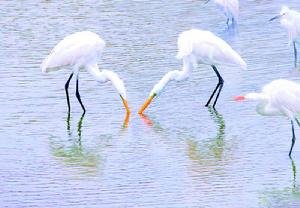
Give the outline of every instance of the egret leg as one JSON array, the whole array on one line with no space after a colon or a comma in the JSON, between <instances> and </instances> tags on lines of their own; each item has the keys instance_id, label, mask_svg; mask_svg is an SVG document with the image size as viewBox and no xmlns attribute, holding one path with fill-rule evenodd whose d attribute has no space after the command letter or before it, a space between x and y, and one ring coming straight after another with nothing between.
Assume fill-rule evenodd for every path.
<instances>
[{"instance_id":1,"label":"egret leg","mask_svg":"<svg viewBox=\"0 0 300 208\"><path fill-rule=\"evenodd\" d=\"M226 24L227 24L228 27L229 25L229 20L231 19L227 18Z\"/></svg>"},{"instance_id":2,"label":"egret leg","mask_svg":"<svg viewBox=\"0 0 300 208\"><path fill-rule=\"evenodd\" d=\"M297 67L297 51L296 44L297 43L293 42L294 50L294 65L296 69Z\"/></svg>"},{"instance_id":3,"label":"egret leg","mask_svg":"<svg viewBox=\"0 0 300 208\"><path fill-rule=\"evenodd\" d=\"M215 108L215 106L221 91L223 87L224 81L220 74L219 73L217 69L213 64L212 67L218 77L219 81L218 79L218 83L215 89L207 102L205 106L207 107L208 106L210 102L217 90L219 87L219 90L213 105L213 108Z\"/></svg>"},{"instance_id":4,"label":"egret leg","mask_svg":"<svg viewBox=\"0 0 300 208\"><path fill-rule=\"evenodd\" d=\"M289 153L289 157L291 157L292 150L294 146L295 141L296 139L294 129L294 123L291 119L292 129L292 143Z\"/></svg>"},{"instance_id":5,"label":"egret leg","mask_svg":"<svg viewBox=\"0 0 300 208\"><path fill-rule=\"evenodd\" d=\"M81 98L79 92L79 83L78 78L77 76L76 83L76 96L85 114L86 111L84 106L81 100Z\"/></svg>"},{"instance_id":6,"label":"egret leg","mask_svg":"<svg viewBox=\"0 0 300 208\"><path fill-rule=\"evenodd\" d=\"M67 99L68 108L68 112L70 115L70 104L68 91L70 80L72 79L73 75L73 73L72 73L66 83L65 86L66 95Z\"/></svg>"}]
</instances>

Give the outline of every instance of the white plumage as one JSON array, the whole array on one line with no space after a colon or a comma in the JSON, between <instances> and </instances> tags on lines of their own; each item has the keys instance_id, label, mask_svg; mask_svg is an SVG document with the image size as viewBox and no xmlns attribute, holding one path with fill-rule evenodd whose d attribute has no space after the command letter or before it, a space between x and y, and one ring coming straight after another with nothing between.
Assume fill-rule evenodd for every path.
<instances>
[{"instance_id":1,"label":"white plumage","mask_svg":"<svg viewBox=\"0 0 300 208\"><path fill-rule=\"evenodd\" d=\"M237 23L239 19L239 0L214 0L214 2L217 6L223 13L227 18L227 25L228 25L230 20L231 20L233 25L233 23Z\"/></svg>"},{"instance_id":2,"label":"white plumage","mask_svg":"<svg viewBox=\"0 0 300 208\"><path fill-rule=\"evenodd\" d=\"M247 66L245 62L240 56L240 55L233 50L226 42L211 32L197 29L191 29L180 34L178 40L178 53L176 57L179 59L189 58L194 59L199 63L203 63L203 64L219 66L220 65L233 66L237 66L245 70Z\"/></svg>"},{"instance_id":3,"label":"white plumage","mask_svg":"<svg viewBox=\"0 0 300 208\"><path fill-rule=\"evenodd\" d=\"M235 99L236 101L247 100L255 100L259 102L257 106L257 112L262 115L271 116L279 115L286 116L290 119L292 124L293 138L292 146L289 154L290 156L295 141L294 128L294 122L295 120L299 126L300 124L296 117L298 112L300 114L300 84L287 80L283 79L279 79L271 82L263 87L261 93L254 93L256 92L249 93L244 96L236 96Z\"/></svg>"},{"instance_id":4,"label":"white plumage","mask_svg":"<svg viewBox=\"0 0 300 208\"><path fill-rule=\"evenodd\" d=\"M51 52L45 59L42 63L41 67L43 72L48 72L58 70L63 66L72 65L78 65L78 67L83 67L87 64L93 62L97 62L97 60L100 56L105 46L105 41L96 34L92 32L88 31L84 31L82 32L78 32L70 35L66 37L57 44Z\"/></svg>"},{"instance_id":5,"label":"white plumage","mask_svg":"<svg viewBox=\"0 0 300 208\"><path fill-rule=\"evenodd\" d=\"M233 50L226 42L212 33L211 32L197 29L192 29L181 33L178 38L178 52L176 57L182 60L183 66L181 71L177 70L171 71L164 75L162 79L155 85L151 91L148 99L138 112L141 113L145 110L150 103L153 98L161 93L169 81L182 81L188 78L192 69L196 67L198 62L200 63L212 66L213 69L218 77L219 81L216 88L207 102L206 106L208 106L216 91L219 89L218 93L214 102L213 107L215 106L223 85L223 80L217 69L217 66L224 65L231 66L235 66L244 69L246 69L247 66L244 60L240 57L238 53Z\"/></svg>"},{"instance_id":6,"label":"white plumage","mask_svg":"<svg viewBox=\"0 0 300 208\"><path fill-rule=\"evenodd\" d=\"M124 84L117 74L111 71L107 70L100 71L98 67L97 61L102 53L105 46L105 41L96 34L92 32L88 31L83 31L72 34L66 37L57 44L51 52L44 60L41 65L42 72L47 72L59 70L63 67L68 66L72 66L72 72L65 86L69 111L70 111L70 107L68 91L69 83L74 74L77 80L76 85L76 96L82 107L85 113L85 109L81 101L78 88L78 76L80 68L84 68L93 76L95 80L102 83L110 81L120 95L122 99L128 115L129 111L130 112L127 104L126 97L126 89Z\"/></svg>"}]
</instances>

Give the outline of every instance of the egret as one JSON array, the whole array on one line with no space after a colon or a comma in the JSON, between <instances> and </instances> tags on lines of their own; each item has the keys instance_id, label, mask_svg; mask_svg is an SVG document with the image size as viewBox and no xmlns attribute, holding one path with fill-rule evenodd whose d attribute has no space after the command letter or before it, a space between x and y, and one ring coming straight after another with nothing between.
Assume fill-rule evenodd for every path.
<instances>
[{"instance_id":1,"label":"egret","mask_svg":"<svg viewBox=\"0 0 300 208\"><path fill-rule=\"evenodd\" d=\"M297 65L297 45L300 44L300 13L294 10L287 8L289 7L283 6L285 7L282 7L280 14L270 19L269 21L272 21L276 19L280 19L280 22L282 26L286 29L288 33L289 43L290 45L293 44L294 50L294 66L296 69Z\"/></svg>"},{"instance_id":2,"label":"egret","mask_svg":"<svg viewBox=\"0 0 300 208\"><path fill-rule=\"evenodd\" d=\"M229 26L229 23L231 19L231 24L237 23L238 22L239 14L239 0L214 0L214 2L217 6L224 14L227 18L226 24ZM211 0L207 0L206 3L207 3Z\"/></svg>"},{"instance_id":3,"label":"egret","mask_svg":"<svg viewBox=\"0 0 300 208\"><path fill-rule=\"evenodd\" d=\"M69 77L65 85L65 89L68 107L68 111L70 114L70 106L68 89L69 87L69 83L74 75L76 78L76 96L84 112L86 111L81 99L79 92L79 70L84 67L94 78L97 82L104 83L110 81L116 90L119 94L122 100L128 115L130 112L126 98L126 89L123 82L116 73L108 70L104 70L100 71L97 64L97 58L101 55L103 50L105 46L105 41L96 34L92 32L88 31L82 31L70 35L66 37L57 44L51 52L44 60L41 65L42 72L47 72L56 71L66 66L72 66L72 72Z\"/></svg>"},{"instance_id":4,"label":"egret","mask_svg":"<svg viewBox=\"0 0 300 208\"><path fill-rule=\"evenodd\" d=\"M243 96L237 96L234 98L236 101L251 100L258 101L259 103L256 109L259 114L267 116L273 116L280 115L288 117L290 119L292 128L292 142L291 147L289 152L289 156L291 156L292 150L296 139L294 129L294 122L296 122L300 128L300 124L295 115L300 112L300 85L294 82L287 80L283 79L279 79L275 80L264 86L261 93L249 93Z\"/></svg>"},{"instance_id":5,"label":"egret","mask_svg":"<svg viewBox=\"0 0 300 208\"><path fill-rule=\"evenodd\" d=\"M183 66L181 71L177 70L171 71L164 75L162 79L155 85L151 91L148 99L140 109L138 114L142 114L143 112L151 102L153 98L159 95L162 91L169 81L182 81L188 78L193 68L196 68L198 62L206 65L210 65L216 74L218 78L218 83L215 89L211 95L205 106L207 107L210 104L211 100L218 89L218 92L215 99L213 105L214 109L220 93L222 89L224 81L219 72L216 66L221 65L233 66L237 66L243 69L246 69L246 63L226 42L209 31L207 31L196 29L191 29L180 34L178 40L178 53L176 57L182 60Z\"/></svg>"}]
</instances>

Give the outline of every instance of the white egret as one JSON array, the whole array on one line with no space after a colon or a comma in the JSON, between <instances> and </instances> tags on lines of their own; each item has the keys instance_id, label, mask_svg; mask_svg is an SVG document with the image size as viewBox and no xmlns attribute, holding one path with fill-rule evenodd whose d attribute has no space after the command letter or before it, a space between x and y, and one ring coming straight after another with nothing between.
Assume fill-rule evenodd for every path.
<instances>
[{"instance_id":1,"label":"white egret","mask_svg":"<svg viewBox=\"0 0 300 208\"><path fill-rule=\"evenodd\" d=\"M131 113L130 112L127 102L126 97L126 90L123 82L116 73L108 70L104 70L100 71L97 64L97 59L101 54L105 46L105 41L101 39L98 35L92 32L87 31L83 31L72 34L66 37L57 44L51 52L44 60L41 65L42 72L47 72L59 70L63 67L68 66L72 66L72 72L67 81L65 85L66 94L69 113L70 111L70 106L68 90L70 80L71 80L74 74L76 78L76 96L85 114L85 108L81 100L79 92L78 80L79 76L79 69L84 68L93 76L95 80L101 83L111 81L113 85L119 94L121 98L126 109L127 114Z\"/></svg>"},{"instance_id":2,"label":"white egret","mask_svg":"<svg viewBox=\"0 0 300 208\"><path fill-rule=\"evenodd\" d=\"M296 122L300 128L300 124L295 115L300 112L300 85L294 82L287 80L283 79L279 79L275 80L264 86L261 93L249 93L243 96L236 96L235 99L236 101L249 100L254 100L259 102L256 109L259 114L269 116L274 116L278 115L287 116L291 120L292 130L292 144L289 152L289 156L291 156L292 150L296 139L294 129L294 122Z\"/></svg>"},{"instance_id":3,"label":"white egret","mask_svg":"<svg viewBox=\"0 0 300 208\"><path fill-rule=\"evenodd\" d=\"M280 19L280 22L283 27L287 30L289 39L289 42L290 46L293 42L294 52L294 63L295 69L297 66L297 45L300 44L300 13L294 10L287 8L289 7L283 6L285 7L282 7L280 14L270 19L269 21L272 21L276 19Z\"/></svg>"},{"instance_id":4,"label":"white egret","mask_svg":"<svg viewBox=\"0 0 300 208\"><path fill-rule=\"evenodd\" d=\"M203 64L210 65L216 74L219 80L217 85L215 89L211 95L205 106L207 107L218 89L218 92L212 107L215 107L218 98L223 86L224 81L218 71L216 66L221 65L233 66L237 66L243 69L246 69L246 64L242 58L223 40L210 32L196 29L192 29L184 32L179 35L178 42L178 53L176 57L182 60L183 66L181 71L177 70L171 71L164 75L162 79L155 85L151 91L148 99L140 109L139 114L143 113L143 112L151 102L153 98L159 95L163 90L169 81L182 81L188 78L193 68L196 68L198 62Z\"/></svg>"},{"instance_id":5,"label":"white egret","mask_svg":"<svg viewBox=\"0 0 300 208\"><path fill-rule=\"evenodd\" d=\"M213 0L214 2L217 6L224 14L227 18L226 24L229 25L230 20L231 20L231 24L234 24L238 22L239 16L239 0ZM207 3L212 0L207 0L206 3Z\"/></svg>"}]
</instances>

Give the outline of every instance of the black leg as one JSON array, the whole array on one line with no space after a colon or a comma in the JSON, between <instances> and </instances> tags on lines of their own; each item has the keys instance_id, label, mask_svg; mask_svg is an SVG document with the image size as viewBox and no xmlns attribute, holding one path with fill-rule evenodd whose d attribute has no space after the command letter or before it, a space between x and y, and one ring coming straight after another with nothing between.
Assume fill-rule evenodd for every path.
<instances>
[{"instance_id":1,"label":"black leg","mask_svg":"<svg viewBox=\"0 0 300 208\"><path fill-rule=\"evenodd\" d=\"M220 74L219 73L217 69L213 64L212 67L218 77L219 81L218 79L218 83L215 89L207 102L205 106L207 107L208 106L210 102L217 90L219 87L219 90L213 105L213 108L215 108L216 103L221 91L223 87L224 81Z\"/></svg>"},{"instance_id":2,"label":"black leg","mask_svg":"<svg viewBox=\"0 0 300 208\"><path fill-rule=\"evenodd\" d=\"M84 106L81 100L81 98L79 92L79 84L78 79L77 77L76 84L76 96L85 114L86 111Z\"/></svg>"},{"instance_id":3,"label":"black leg","mask_svg":"<svg viewBox=\"0 0 300 208\"><path fill-rule=\"evenodd\" d=\"M68 91L70 80L72 79L73 75L73 73L72 73L69 78L65 85L66 96L67 98L68 109L68 113L70 113L70 104Z\"/></svg>"},{"instance_id":4,"label":"black leg","mask_svg":"<svg viewBox=\"0 0 300 208\"><path fill-rule=\"evenodd\" d=\"M294 146L295 141L296 139L294 129L294 124L292 120L291 119L292 129L292 143L289 153L289 157L291 157L292 150Z\"/></svg>"},{"instance_id":5,"label":"black leg","mask_svg":"<svg viewBox=\"0 0 300 208\"><path fill-rule=\"evenodd\" d=\"M228 17L226 22L227 26L229 26L229 19Z\"/></svg>"},{"instance_id":6,"label":"black leg","mask_svg":"<svg viewBox=\"0 0 300 208\"><path fill-rule=\"evenodd\" d=\"M299 127L300 127L300 123L296 117L295 119L296 121Z\"/></svg>"},{"instance_id":7,"label":"black leg","mask_svg":"<svg viewBox=\"0 0 300 208\"><path fill-rule=\"evenodd\" d=\"M294 50L294 65L296 69L297 67L297 51L296 44L297 43L293 42Z\"/></svg>"}]
</instances>

